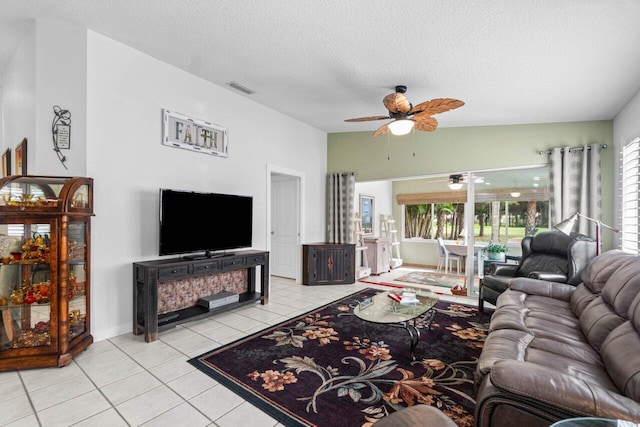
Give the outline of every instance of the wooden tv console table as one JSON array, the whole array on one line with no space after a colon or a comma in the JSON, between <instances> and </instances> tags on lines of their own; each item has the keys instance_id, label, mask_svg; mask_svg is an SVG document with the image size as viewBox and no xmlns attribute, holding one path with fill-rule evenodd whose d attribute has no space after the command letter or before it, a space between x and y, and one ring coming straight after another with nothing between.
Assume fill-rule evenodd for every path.
<instances>
[{"instance_id":1,"label":"wooden tv console table","mask_svg":"<svg viewBox=\"0 0 640 427\"><path fill-rule=\"evenodd\" d=\"M268 303L269 289L269 252L252 250L246 250L216 258L204 258L196 259L174 258L133 263L133 335L144 333L146 342L151 342L157 340L159 331L172 328L179 324L208 316L259 301L263 304ZM158 284L173 281L243 269L247 269L248 288L246 292L239 295L239 301L209 310L210 309L196 305L158 316ZM256 269L260 265L260 291L256 293Z\"/></svg>"}]
</instances>

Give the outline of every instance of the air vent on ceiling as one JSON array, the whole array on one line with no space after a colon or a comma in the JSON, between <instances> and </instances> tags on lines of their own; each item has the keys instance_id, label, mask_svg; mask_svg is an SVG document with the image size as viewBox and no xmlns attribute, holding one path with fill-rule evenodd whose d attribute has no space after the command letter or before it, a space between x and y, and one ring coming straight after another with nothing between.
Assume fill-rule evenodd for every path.
<instances>
[{"instance_id":1,"label":"air vent on ceiling","mask_svg":"<svg viewBox=\"0 0 640 427\"><path fill-rule=\"evenodd\" d=\"M256 92L234 81L230 82L228 82L227 85L248 95L255 93Z\"/></svg>"}]
</instances>

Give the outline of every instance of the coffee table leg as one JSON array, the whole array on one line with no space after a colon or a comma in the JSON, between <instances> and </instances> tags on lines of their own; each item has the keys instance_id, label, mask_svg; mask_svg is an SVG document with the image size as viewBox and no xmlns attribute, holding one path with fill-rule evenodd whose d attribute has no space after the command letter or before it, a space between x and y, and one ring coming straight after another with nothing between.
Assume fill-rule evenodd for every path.
<instances>
[{"instance_id":1,"label":"coffee table leg","mask_svg":"<svg viewBox=\"0 0 640 427\"><path fill-rule=\"evenodd\" d=\"M407 331L409 333L411 341L410 353L410 357L412 361L416 360L414 353L415 348L416 348L420 338L420 330L416 326L416 319L413 319L413 321L408 321L401 324ZM427 326L427 330L431 330L431 325L434 319L436 312L436 310L432 308L426 312L421 317Z\"/></svg>"},{"instance_id":2,"label":"coffee table leg","mask_svg":"<svg viewBox=\"0 0 640 427\"><path fill-rule=\"evenodd\" d=\"M428 330L431 330L431 326L435 316L436 312L437 311L433 308L432 308L426 312L425 313L422 317L425 322L427 325Z\"/></svg>"},{"instance_id":3,"label":"coffee table leg","mask_svg":"<svg viewBox=\"0 0 640 427\"><path fill-rule=\"evenodd\" d=\"M411 342L410 345L410 360L415 361L416 359L414 353L415 348L416 348L420 338L420 332L418 328L413 324L409 321L403 323L403 325L409 334Z\"/></svg>"}]
</instances>

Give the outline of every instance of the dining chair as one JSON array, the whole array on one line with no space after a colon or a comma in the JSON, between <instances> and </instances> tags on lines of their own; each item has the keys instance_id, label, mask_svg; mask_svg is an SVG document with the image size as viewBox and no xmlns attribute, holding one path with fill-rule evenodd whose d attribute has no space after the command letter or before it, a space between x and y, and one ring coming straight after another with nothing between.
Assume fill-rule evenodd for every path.
<instances>
[{"instance_id":1,"label":"dining chair","mask_svg":"<svg viewBox=\"0 0 640 427\"><path fill-rule=\"evenodd\" d=\"M448 251L446 247L442 238L438 237L437 239L438 243L439 253L439 260L437 268L438 272L444 264L445 273L448 275L449 269L453 269L452 265L451 265L454 260L456 262L457 270L458 274L461 274L461 267L462 261L464 257L459 255L454 254Z\"/></svg>"}]
</instances>

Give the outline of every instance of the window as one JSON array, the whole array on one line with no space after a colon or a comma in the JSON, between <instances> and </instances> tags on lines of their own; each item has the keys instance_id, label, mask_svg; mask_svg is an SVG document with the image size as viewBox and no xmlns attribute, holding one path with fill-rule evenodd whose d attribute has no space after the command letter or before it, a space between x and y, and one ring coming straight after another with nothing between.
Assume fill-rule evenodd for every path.
<instances>
[{"instance_id":1,"label":"window","mask_svg":"<svg viewBox=\"0 0 640 427\"><path fill-rule=\"evenodd\" d=\"M540 231L548 231L549 213L549 201L508 201L475 203L474 230L475 242L487 242L491 240L503 242L518 242L526 235L533 235ZM414 238L433 239L440 237L446 240L454 240L459 238L463 235L464 203L437 204L422 204L404 205L405 221L404 238Z\"/></svg>"},{"instance_id":2,"label":"window","mask_svg":"<svg viewBox=\"0 0 640 427\"><path fill-rule=\"evenodd\" d=\"M536 200L539 194L528 194L529 198L521 195L517 197L523 200L506 200L506 196L499 200L488 202L477 202L475 206L474 227L475 242L487 242L491 241L518 244L525 236L534 235L539 232L548 230L549 216L549 200ZM546 192L542 197L548 198Z\"/></svg>"},{"instance_id":3,"label":"window","mask_svg":"<svg viewBox=\"0 0 640 427\"><path fill-rule=\"evenodd\" d=\"M488 171L463 175L462 181L463 187L459 189L452 189L449 185L451 177L443 176L402 181L394 185L397 191L396 202L403 207L404 239L433 239L440 237L446 240L469 239L473 233L475 243L482 243L491 241L511 244L518 247L522 238L549 229L549 172L547 166L511 170ZM467 201L467 183L470 178L474 180L474 189L473 222L473 230L465 230L465 205Z\"/></svg>"},{"instance_id":4,"label":"window","mask_svg":"<svg viewBox=\"0 0 640 427\"><path fill-rule=\"evenodd\" d=\"M638 194L640 190L640 137L635 139L623 147L622 154L621 181L621 198L622 202L621 217L621 249L628 252L636 254L640 254L639 242L640 238L640 229L639 225L640 205Z\"/></svg>"},{"instance_id":5,"label":"window","mask_svg":"<svg viewBox=\"0 0 640 427\"><path fill-rule=\"evenodd\" d=\"M414 238L433 239L440 237L446 240L455 240L460 236L463 230L464 218L464 203L432 203L428 204L410 204L405 205L405 229L404 238Z\"/></svg>"}]
</instances>

